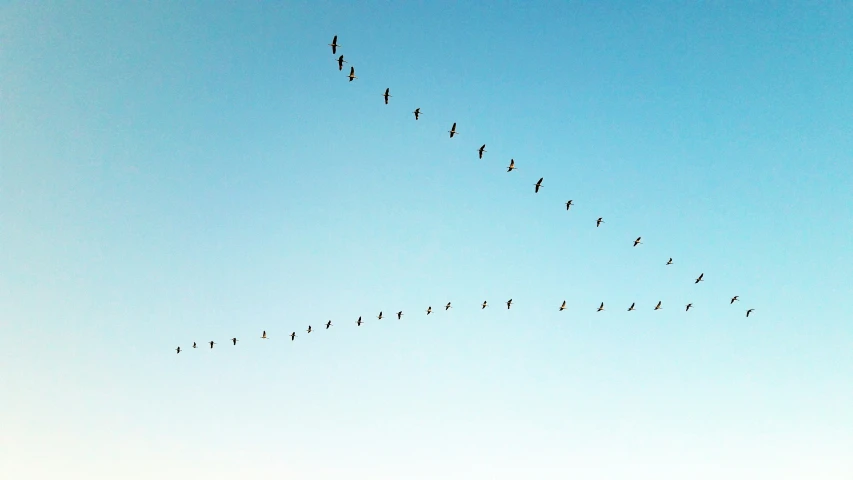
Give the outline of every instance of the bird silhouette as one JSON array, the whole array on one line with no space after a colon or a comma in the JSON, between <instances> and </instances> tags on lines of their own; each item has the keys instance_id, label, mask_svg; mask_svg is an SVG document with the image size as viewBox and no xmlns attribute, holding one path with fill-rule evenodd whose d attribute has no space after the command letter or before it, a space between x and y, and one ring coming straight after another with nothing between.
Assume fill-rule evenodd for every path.
<instances>
[{"instance_id":1,"label":"bird silhouette","mask_svg":"<svg viewBox=\"0 0 853 480\"><path fill-rule=\"evenodd\" d=\"M541 188L544 177L541 177L535 185L535 193L538 193L539 189Z\"/></svg>"},{"instance_id":2,"label":"bird silhouette","mask_svg":"<svg viewBox=\"0 0 853 480\"><path fill-rule=\"evenodd\" d=\"M483 157L483 153L487 151L485 149L486 145L484 144L478 149L479 159L482 159Z\"/></svg>"},{"instance_id":3,"label":"bird silhouette","mask_svg":"<svg viewBox=\"0 0 853 480\"><path fill-rule=\"evenodd\" d=\"M428 316L431 312L432 310L430 305L426 311L426 313Z\"/></svg>"},{"instance_id":4,"label":"bird silhouette","mask_svg":"<svg viewBox=\"0 0 853 480\"><path fill-rule=\"evenodd\" d=\"M335 54L336 54L336 48L340 46L341 45L337 44L337 35L335 35L331 44L327 44L332 47L332 53Z\"/></svg>"},{"instance_id":5,"label":"bird silhouette","mask_svg":"<svg viewBox=\"0 0 853 480\"><path fill-rule=\"evenodd\" d=\"M703 280L704 273L702 273L695 281L694 283L697 284Z\"/></svg>"},{"instance_id":6,"label":"bird silhouette","mask_svg":"<svg viewBox=\"0 0 853 480\"><path fill-rule=\"evenodd\" d=\"M268 339L266 331L264 330L262 333L262 334L261 338L264 339Z\"/></svg>"},{"instance_id":7,"label":"bird silhouette","mask_svg":"<svg viewBox=\"0 0 853 480\"><path fill-rule=\"evenodd\" d=\"M628 311L632 311L635 310L635 303L631 303L633 304L629 307Z\"/></svg>"},{"instance_id":8,"label":"bird silhouette","mask_svg":"<svg viewBox=\"0 0 853 480\"><path fill-rule=\"evenodd\" d=\"M297 336L295 332L295 331L290 334L290 335L292 342L296 337Z\"/></svg>"},{"instance_id":9,"label":"bird silhouette","mask_svg":"<svg viewBox=\"0 0 853 480\"><path fill-rule=\"evenodd\" d=\"M452 138L459 132L456 132L456 123L454 122L452 126L451 130L448 131L450 135L450 138Z\"/></svg>"},{"instance_id":10,"label":"bird silhouette","mask_svg":"<svg viewBox=\"0 0 853 480\"><path fill-rule=\"evenodd\" d=\"M306 333L311 333L312 331L312 327L313 326L309 325L307 331L306 329Z\"/></svg>"},{"instance_id":11,"label":"bird silhouette","mask_svg":"<svg viewBox=\"0 0 853 480\"><path fill-rule=\"evenodd\" d=\"M660 301L659 301L654 309L655 310L661 309L662 308L661 306L662 302Z\"/></svg>"},{"instance_id":12,"label":"bird silhouette","mask_svg":"<svg viewBox=\"0 0 853 480\"><path fill-rule=\"evenodd\" d=\"M601 302L601 303L597 310L599 312L604 310L604 302Z\"/></svg>"},{"instance_id":13,"label":"bird silhouette","mask_svg":"<svg viewBox=\"0 0 853 480\"><path fill-rule=\"evenodd\" d=\"M746 313L746 317L748 318L751 312L752 312L756 309L752 308L750 309L748 309Z\"/></svg>"},{"instance_id":14,"label":"bird silhouette","mask_svg":"<svg viewBox=\"0 0 853 480\"><path fill-rule=\"evenodd\" d=\"M566 309L566 301L564 300L561 305L559 309L559 311L562 311Z\"/></svg>"},{"instance_id":15,"label":"bird silhouette","mask_svg":"<svg viewBox=\"0 0 853 480\"><path fill-rule=\"evenodd\" d=\"M641 237L636 237L638 238L634 241L633 246L636 247L637 245L643 243L639 240L641 240Z\"/></svg>"},{"instance_id":16,"label":"bird silhouette","mask_svg":"<svg viewBox=\"0 0 853 480\"><path fill-rule=\"evenodd\" d=\"M689 311L689 310L693 305L694 304L690 303L686 305L686 307L685 311Z\"/></svg>"},{"instance_id":17,"label":"bird silhouette","mask_svg":"<svg viewBox=\"0 0 853 480\"><path fill-rule=\"evenodd\" d=\"M487 301L484 301L482 304L482 305L481 309L485 309L488 305L487 306Z\"/></svg>"},{"instance_id":18,"label":"bird silhouette","mask_svg":"<svg viewBox=\"0 0 853 480\"><path fill-rule=\"evenodd\" d=\"M193 344L192 348L197 348L197 346L196 342L193 342Z\"/></svg>"},{"instance_id":19,"label":"bird silhouette","mask_svg":"<svg viewBox=\"0 0 853 480\"><path fill-rule=\"evenodd\" d=\"M176 349L177 354L179 354L181 352L181 348L179 345Z\"/></svg>"},{"instance_id":20,"label":"bird silhouette","mask_svg":"<svg viewBox=\"0 0 853 480\"><path fill-rule=\"evenodd\" d=\"M236 337L232 338L231 340L233 344L233 345L237 345L236 344L238 340Z\"/></svg>"},{"instance_id":21,"label":"bird silhouette","mask_svg":"<svg viewBox=\"0 0 853 480\"><path fill-rule=\"evenodd\" d=\"M357 320L356 322L357 326L361 326L363 322L362 319L361 315Z\"/></svg>"},{"instance_id":22,"label":"bird silhouette","mask_svg":"<svg viewBox=\"0 0 853 480\"><path fill-rule=\"evenodd\" d=\"M452 308L451 306L451 302L448 302L445 307L445 309L446 311L451 308Z\"/></svg>"},{"instance_id":23,"label":"bird silhouette","mask_svg":"<svg viewBox=\"0 0 853 480\"><path fill-rule=\"evenodd\" d=\"M212 341L207 342L209 343L211 350L215 344L215 343L216 342Z\"/></svg>"},{"instance_id":24,"label":"bird silhouette","mask_svg":"<svg viewBox=\"0 0 853 480\"><path fill-rule=\"evenodd\" d=\"M673 259L670 257L666 264L666 265L670 265L673 264Z\"/></svg>"},{"instance_id":25,"label":"bird silhouette","mask_svg":"<svg viewBox=\"0 0 853 480\"><path fill-rule=\"evenodd\" d=\"M330 319L325 325L326 330L327 329L331 326L332 326L332 323Z\"/></svg>"},{"instance_id":26,"label":"bird silhouette","mask_svg":"<svg viewBox=\"0 0 853 480\"><path fill-rule=\"evenodd\" d=\"M340 55L338 59L337 60L339 67L339 71L342 71L343 63L349 63L344 60L344 55Z\"/></svg>"},{"instance_id":27,"label":"bird silhouette","mask_svg":"<svg viewBox=\"0 0 853 480\"><path fill-rule=\"evenodd\" d=\"M516 167L515 166L514 159L511 159L510 165L507 168L507 172L511 172L513 170L518 168Z\"/></svg>"},{"instance_id":28,"label":"bird silhouette","mask_svg":"<svg viewBox=\"0 0 853 480\"><path fill-rule=\"evenodd\" d=\"M730 305L734 303L735 301L739 301L739 296L737 295L731 298Z\"/></svg>"},{"instance_id":29,"label":"bird silhouette","mask_svg":"<svg viewBox=\"0 0 853 480\"><path fill-rule=\"evenodd\" d=\"M416 108L413 112L416 122L419 118L420 113L420 108Z\"/></svg>"},{"instance_id":30,"label":"bird silhouette","mask_svg":"<svg viewBox=\"0 0 853 480\"><path fill-rule=\"evenodd\" d=\"M568 211L573 204L573 200L570 200L566 202L566 210Z\"/></svg>"},{"instance_id":31,"label":"bird silhouette","mask_svg":"<svg viewBox=\"0 0 853 480\"><path fill-rule=\"evenodd\" d=\"M599 217L596 222L596 227L599 227L600 225L600 224L604 223L603 218L601 217Z\"/></svg>"},{"instance_id":32,"label":"bird silhouette","mask_svg":"<svg viewBox=\"0 0 853 480\"><path fill-rule=\"evenodd\" d=\"M511 308L512 300L513 299L509 299L506 303L507 307L507 309L510 309Z\"/></svg>"},{"instance_id":33,"label":"bird silhouette","mask_svg":"<svg viewBox=\"0 0 853 480\"><path fill-rule=\"evenodd\" d=\"M383 317L383 313L384 312L380 311L378 316L377 317L378 320L381 320Z\"/></svg>"},{"instance_id":34,"label":"bird silhouette","mask_svg":"<svg viewBox=\"0 0 853 480\"><path fill-rule=\"evenodd\" d=\"M389 101L389 97L391 97L390 92L389 94L390 88L386 88L386 89L383 95L384 97L385 104L387 105Z\"/></svg>"},{"instance_id":35,"label":"bird silhouette","mask_svg":"<svg viewBox=\"0 0 853 480\"><path fill-rule=\"evenodd\" d=\"M355 71L353 66L351 66L350 74L348 76L350 82L354 81L352 80L359 78L355 75Z\"/></svg>"},{"instance_id":36,"label":"bird silhouette","mask_svg":"<svg viewBox=\"0 0 853 480\"><path fill-rule=\"evenodd\" d=\"M402 311L398 311L396 315L397 315L398 320L400 320L403 314L403 312Z\"/></svg>"}]
</instances>

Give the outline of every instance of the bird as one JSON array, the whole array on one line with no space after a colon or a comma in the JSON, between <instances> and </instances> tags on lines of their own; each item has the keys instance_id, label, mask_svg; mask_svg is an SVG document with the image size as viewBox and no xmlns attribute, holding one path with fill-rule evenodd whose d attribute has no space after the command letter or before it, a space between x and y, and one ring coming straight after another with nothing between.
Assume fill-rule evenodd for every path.
<instances>
[{"instance_id":1,"label":"bird","mask_svg":"<svg viewBox=\"0 0 853 480\"><path fill-rule=\"evenodd\" d=\"M397 315L398 320L400 320L403 314L403 312L402 311L398 311L396 315Z\"/></svg>"},{"instance_id":2,"label":"bird","mask_svg":"<svg viewBox=\"0 0 853 480\"><path fill-rule=\"evenodd\" d=\"M734 303L734 301L739 301L739 296L737 295L731 298L730 305Z\"/></svg>"},{"instance_id":3,"label":"bird","mask_svg":"<svg viewBox=\"0 0 853 480\"><path fill-rule=\"evenodd\" d=\"M416 108L413 112L416 122L419 118L420 112L420 108Z\"/></svg>"},{"instance_id":4,"label":"bird","mask_svg":"<svg viewBox=\"0 0 853 480\"><path fill-rule=\"evenodd\" d=\"M670 257L666 264L667 265L671 265L673 263L673 259Z\"/></svg>"},{"instance_id":5,"label":"bird","mask_svg":"<svg viewBox=\"0 0 853 480\"><path fill-rule=\"evenodd\" d=\"M310 333L312 332L312 327L313 326L309 325L307 331L305 332Z\"/></svg>"},{"instance_id":6,"label":"bird","mask_svg":"<svg viewBox=\"0 0 853 480\"><path fill-rule=\"evenodd\" d=\"M264 339L268 339L265 329L262 333L262 336L260 338Z\"/></svg>"},{"instance_id":7,"label":"bird","mask_svg":"<svg viewBox=\"0 0 853 480\"><path fill-rule=\"evenodd\" d=\"M292 341L294 340L297 335L296 335L295 331L290 334L290 336Z\"/></svg>"},{"instance_id":8,"label":"bird","mask_svg":"<svg viewBox=\"0 0 853 480\"><path fill-rule=\"evenodd\" d=\"M348 76L350 82L358 78L355 74L354 67L351 66L351 70L349 75Z\"/></svg>"},{"instance_id":9,"label":"bird","mask_svg":"<svg viewBox=\"0 0 853 480\"><path fill-rule=\"evenodd\" d=\"M377 317L378 320L381 320L383 316L383 312L381 311L380 311L378 316Z\"/></svg>"},{"instance_id":10,"label":"bird","mask_svg":"<svg viewBox=\"0 0 853 480\"><path fill-rule=\"evenodd\" d=\"M599 312L604 310L604 302L601 302L600 306L598 307L597 311L599 311Z\"/></svg>"},{"instance_id":11,"label":"bird","mask_svg":"<svg viewBox=\"0 0 853 480\"><path fill-rule=\"evenodd\" d=\"M454 122L450 131L448 131L450 135L450 138L453 138L454 135L458 133L457 131L456 133L456 123Z\"/></svg>"},{"instance_id":12,"label":"bird","mask_svg":"<svg viewBox=\"0 0 853 480\"><path fill-rule=\"evenodd\" d=\"M507 172L511 172L513 170L517 168L518 167L515 167L514 159L511 159L510 165L508 167Z\"/></svg>"},{"instance_id":13,"label":"bird","mask_svg":"<svg viewBox=\"0 0 853 480\"><path fill-rule=\"evenodd\" d=\"M479 159L482 159L484 151L485 152L486 152L485 147L487 146L484 144L478 149Z\"/></svg>"},{"instance_id":14,"label":"bird","mask_svg":"<svg viewBox=\"0 0 853 480\"><path fill-rule=\"evenodd\" d=\"M337 44L337 35L335 35L331 44L327 44L332 47L332 50L333 54L336 54L336 48L340 46L341 45Z\"/></svg>"},{"instance_id":15,"label":"bird","mask_svg":"<svg viewBox=\"0 0 853 480\"><path fill-rule=\"evenodd\" d=\"M389 92L390 90L390 88L386 88L385 93L383 94L386 106L388 104L388 100L391 96Z\"/></svg>"},{"instance_id":16,"label":"bird","mask_svg":"<svg viewBox=\"0 0 853 480\"><path fill-rule=\"evenodd\" d=\"M559 309L559 311L562 311L566 309L566 301L564 300L561 305Z\"/></svg>"},{"instance_id":17,"label":"bird","mask_svg":"<svg viewBox=\"0 0 853 480\"><path fill-rule=\"evenodd\" d=\"M487 301L484 301L482 304L482 305L481 309L485 309L488 305L487 306Z\"/></svg>"},{"instance_id":18,"label":"bird","mask_svg":"<svg viewBox=\"0 0 853 480\"><path fill-rule=\"evenodd\" d=\"M426 311L426 313L428 316L431 312L432 310L430 305Z\"/></svg>"},{"instance_id":19,"label":"bird","mask_svg":"<svg viewBox=\"0 0 853 480\"><path fill-rule=\"evenodd\" d=\"M752 308L750 309L748 309L746 313L746 317L748 318L751 312L752 312L756 309Z\"/></svg>"},{"instance_id":20,"label":"bird","mask_svg":"<svg viewBox=\"0 0 853 480\"><path fill-rule=\"evenodd\" d=\"M535 185L535 193L538 193L539 189L541 188L544 177L541 177Z\"/></svg>"},{"instance_id":21,"label":"bird","mask_svg":"<svg viewBox=\"0 0 853 480\"><path fill-rule=\"evenodd\" d=\"M600 224L604 223L603 218L601 217L599 217L596 222L596 227L599 227L600 225Z\"/></svg>"},{"instance_id":22,"label":"bird","mask_svg":"<svg viewBox=\"0 0 853 480\"><path fill-rule=\"evenodd\" d=\"M510 309L511 308L512 300L513 299L509 299L506 303L507 307L507 309Z\"/></svg>"},{"instance_id":23,"label":"bird","mask_svg":"<svg viewBox=\"0 0 853 480\"><path fill-rule=\"evenodd\" d=\"M197 348L197 346L196 342L193 342L193 347L191 348Z\"/></svg>"},{"instance_id":24,"label":"bird","mask_svg":"<svg viewBox=\"0 0 853 480\"><path fill-rule=\"evenodd\" d=\"M452 308L451 306L451 302L448 302L445 307L445 309L446 311L451 308Z\"/></svg>"},{"instance_id":25,"label":"bird","mask_svg":"<svg viewBox=\"0 0 853 480\"><path fill-rule=\"evenodd\" d=\"M327 329L331 326L332 326L332 323L330 319L325 325L326 330Z\"/></svg>"},{"instance_id":26,"label":"bird","mask_svg":"<svg viewBox=\"0 0 853 480\"><path fill-rule=\"evenodd\" d=\"M181 352L181 348L179 345L176 349L177 354L179 354Z\"/></svg>"},{"instance_id":27,"label":"bird","mask_svg":"<svg viewBox=\"0 0 853 480\"><path fill-rule=\"evenodd\" d=\"M339 67L339 71L342 71L343 63L349 63L344 60L344 55L341 55L337 60Z\"/></svg>"},{"instance_id":28,"label":"bird","mask_svg":"<svg viewBox=\"0 0 853 480\"><path fill-rule=\"evenodd\" d=\"M209 343L211 350L215 344L215 343L216 342L212 341L207 342Z\"/></svg>"},{"instance_id":29,"label":"bird","mask_svg":"<svg viewBox=\"0 0 853 480\"><path fill-rule=\"evenodd\" d=\"M361 326L363 322L362 319L361 315L357 320L356 322L357 326Z\"/></svg>"},{"instance_id":30,"label":"bird","mask_svg":"<svg viewBox=\"0 0 853 480\"><path fill-rule=\"evenodd\" d=\"M660 301L659 301L654 309L655 310L661 309L662 308L661 306L662 302Z\"/></svg>"},{"instance_id":31,"label":"bird","mask_svg":"<svg viewBox=\"0 0 853 480\"><path fill-rule=\"evenodd\" d=\"M233 344L233 345L237 345L236 344L238 340L236 337L232 338L231 340Z\"/></svg>"},{"instance_id":32,"label":"bird","mask_svg":"<svg viewBox=\"0 0 853 480\"><path fill-rule=\"evenodd\" d=\"M573 204L573 200L570 200L566 202L566 210L568 211Z\"/></svg>"},{"instance_id":33,"label":"bird","mask_svg":"<svg viewBox=\"0 0 853 480\"><path fill-rule=\"evenodd\" d=\"M703 280L704 273L702 273L695 281L694 283L697 284Z\"/></svg>"},{"instance_id":34,"label":"bird","mask_svg":"<svg viewBox=\"0 0 853 480\"><path fill-rule=\"evenodd\" d=\"M637 237L637 238L634 242L633 246L636 247L637 245L643 243L639 240L641 240L641 237Z\"/></svg>"},{"instance_id":35,"label":"bird","mask_svg":"<svg viewBox=\"0 0 853 480\"><path fill-rule=\"evenodd\" d=\"M686 307L685 311L689 311L689 310L693 305L694 304L690 303L686 305Z\"/></svg>"},{"instance_id":36,"label":"bird","mask_svg":"<svg viewBox=\"0 0 853 480\"><path fill-rule=\"evenodd\" d=\"M631 303L633 304L629 307L628 311L632 311L635 310L635 303Z\"/></svg>"}]
</instances>

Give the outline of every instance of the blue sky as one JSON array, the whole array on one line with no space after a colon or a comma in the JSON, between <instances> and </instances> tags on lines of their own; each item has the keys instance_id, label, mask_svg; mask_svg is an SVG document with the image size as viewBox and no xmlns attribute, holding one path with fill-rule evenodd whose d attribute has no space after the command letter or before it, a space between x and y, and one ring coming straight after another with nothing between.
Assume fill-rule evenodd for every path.
<instances>
[{"instance_id":1,"label":"blue sky","mask_svg":"<svg viewBox=\"0 0 853 480\"><path fill-rule=\"evenodd\" d=\"M0 463L11 478L165 478L285 475L301 478L656 478L849 478L853 471L853 329L848 304L853 295L853 134L853 12L849 3L507 2L287 2L9 2L0 7L0 327ZM347 82L327 45L335 34L359 80ZM386 107L380 95L388 86L393 96ZM454 121L460 135L447 138ZM519 170L505 172L511 157Z\"/></svg>"}]
</instances>

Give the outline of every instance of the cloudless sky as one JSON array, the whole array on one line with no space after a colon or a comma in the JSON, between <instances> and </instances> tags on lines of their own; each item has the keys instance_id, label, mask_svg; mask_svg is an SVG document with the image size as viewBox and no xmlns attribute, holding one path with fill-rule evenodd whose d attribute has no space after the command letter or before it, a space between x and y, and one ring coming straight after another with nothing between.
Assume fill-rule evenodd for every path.
<instances>
[{"instance_id":1,"label":"cloudless sky","mask_svg":"<svg viewBox=\"0 0 853 480\"><path fill-rule=\"evenodd\" d=\"M853 6L848 2L55 2L5 2L0 8L0 464L5 479L94 478L509 479L849 479L853 474L853 281ZM348 64L340 72L328 45L335 34ZM359 79L346 81L350 64Z\"/></svg>"}]
</instances>

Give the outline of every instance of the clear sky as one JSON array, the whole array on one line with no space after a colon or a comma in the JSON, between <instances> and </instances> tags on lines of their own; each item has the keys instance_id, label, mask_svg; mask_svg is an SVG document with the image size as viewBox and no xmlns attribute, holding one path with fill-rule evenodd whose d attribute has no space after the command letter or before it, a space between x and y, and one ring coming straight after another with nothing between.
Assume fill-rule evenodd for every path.
<instances>
[{"instance_id":1,"label":"clear sky","mask_svg":"<svg viewBox=\"0 0 853 480\"><path fill-rule=\"evenodd\" d=\"M0 463L7 479L103 478L498 479L848 479L853 475L853 280L853 6L848 2L288 2L3 2L0 12ZM347 62L340 73L328 45L336 34ZM346 81L350 64L359 79ZM447 138L454 121L460 135Z\"/></svg>"}]
</instances>

